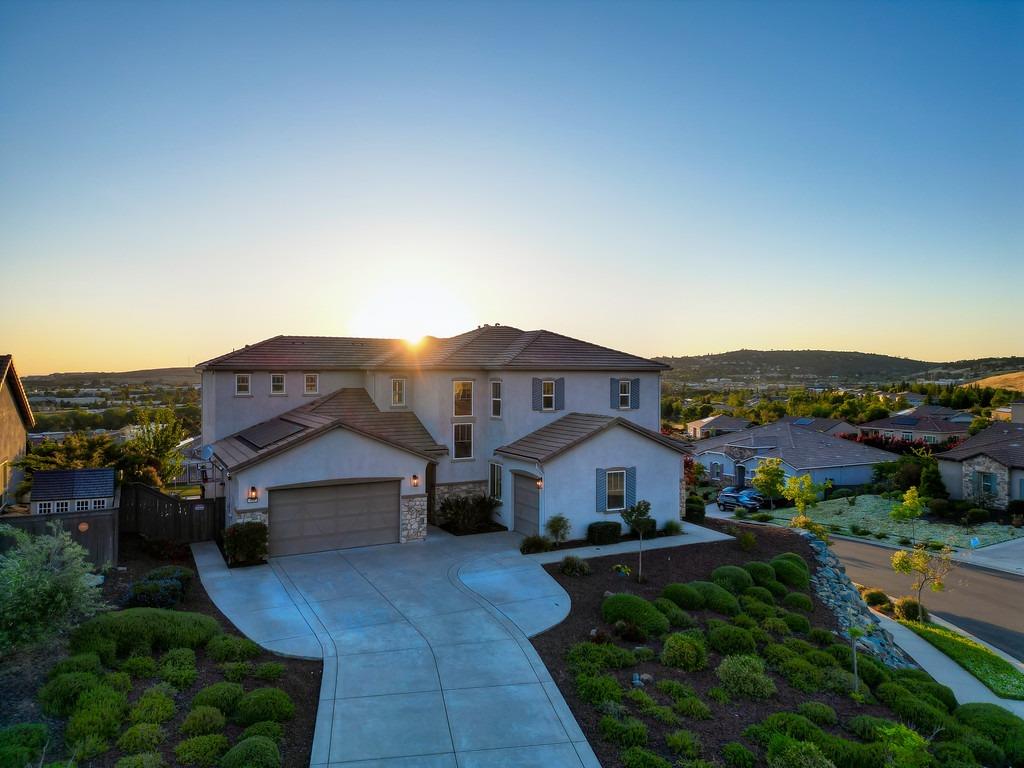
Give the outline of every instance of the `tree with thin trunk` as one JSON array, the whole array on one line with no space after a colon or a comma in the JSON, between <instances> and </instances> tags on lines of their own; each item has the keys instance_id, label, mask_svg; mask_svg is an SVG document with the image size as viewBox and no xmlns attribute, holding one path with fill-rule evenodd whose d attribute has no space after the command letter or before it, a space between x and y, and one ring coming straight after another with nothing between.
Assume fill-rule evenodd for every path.
<instances>
[{"instance_id":1,"label":"tree with thin trunk","mask_svg":"<svg viewBox=\"0 0 1024 768\"><path fill-rule=\"evenodd\" d=\"M652 531L657 523L650 515L651 504L645 500L640 500L630 507L622 511L620 515L623 520L632 530L636 531L639 537L639 544L637 578L638 582L642 582L642 558L644 533Z\"/></svg>"},{"instance_id":2,"label":"tree with thin trunk","mask_svg":"<svg viewBox=\"0 0 1024 768\"><path fill-rule=\"evenodd\" d=\"M944 591L946 579L955 567L955 563L952 559L953 549L947 545L937 553L932 553L924 549L902 550L895 552L892 556L891 563L895 572L915 577L911 588L916 590L918 610L917 620L922 621L924 616L922 597L925 586L934 592Z\"/></svg>"},{"instance_id":3,"label":"tree with thin trunk","mask_svg":"<svg viewBox=\"0 0 1024 768\"><path fill-rule=\"evenodd\" d=\"M774 499L782 496L785 482L785 471L783 467L781 458L775 457L769 457L761 460L756 469L751 480L751 485L770 501L770 508L774 511Z\"/></svg>"},{"instance_id":4,"label":"tree with thin trunk","mask_svg":"<svg viewBox=\"0 0 1024 768\"><path fill-rule=\"evenodd\" d=\"M916 523L921 517L925 510L925 504L919 495L917 487L911 486L904 494L902 503L895 505L890 512L890 518L895 521L909 523L911 528L911 539L916 545Z\"/></svg>"}]
</instances>

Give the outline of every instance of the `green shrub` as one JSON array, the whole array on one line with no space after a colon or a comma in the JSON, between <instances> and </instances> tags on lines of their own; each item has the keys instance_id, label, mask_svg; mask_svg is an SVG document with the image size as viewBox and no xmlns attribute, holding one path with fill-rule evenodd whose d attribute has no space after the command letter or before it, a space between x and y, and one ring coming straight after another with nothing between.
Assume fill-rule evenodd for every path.
<instances>
[{"instance_id":1,"label":"green shrub","mask_svg":"<svg viewBox=\"0 0 1024 768\"><path fill-rule=\"evenodd\" d=\"M819 690L822 683L822 671L802 658L793 658L779 665L778 670L791 686L801 691L811 693Z\"/></svg>"},{"instance_id":2,"label":"green shrub","mask_svg":"<svg viewBox=\"0 0 1024 768\"><path fill-rule=\"evenodd\" d=\"M714 701L720 704L727 704L731 702L731 697L724 687L720 686L713 686L707 690L707 696Z\"/></svg>"},{"instance_id":3,"label":"green shrub","mask_svg":"<svg viewBox=\"0 0 1024 768\"><path fill-rule=\"evenodd\" d=\"M806 641L799 638L791 637L783 640L783 645L801 655L808 653L814 650L816 648Z\"/></svg>"},{"instance_id":4,"label":"green shrub","mask_svg":"<svg viewBox=\"0 0 1024 768\"><path fill-rule=\"evenodd\" d=\"M232 682L218 682L203 688L196 693L192 700L192 706L211 706L218 709L227 716L232 715L238 703L243 696L244 692L243 688L240 684Z\"/></svg>"},{"instance_id":5,"label":"green shrub","mask_svg":"<svg viewBox=\"0 0 1024 768\"><path fill-rule=\"evenodd\" d=\"M183 592L187 592L196 574L192 569L186 567L173 565L167 565L158 567L148 572L144 575L143 579L147 580L156 581L170 579L177 581L181 586Z\"/></svg>"},{"instance_id":6,"label":"green shrub","mask_svg":"<svg viewBox=\"0 0 1024 768\"><path fill-rule=\"evenodd\" d=\"M777 733L770 741L767 754L767 768L836 768L835 764L828 759L815 744L796 740Z\"/></svg>"},{"instance_id":7,"label":"green shrub","mask_svg":"<svg viewBox=\"0 0 1024 768\"><path fill-rule=\"evenodd\" d=\"M885 682L875 687L875 695L903 720L923 733L931 733L939 729L944 729L948 728L950 721L948 714L941 708L926 702L915 696L899 683L891 682Z\"/></svg>"},{"instance_id":8,"label":"green shrub","mask_svg":"<svg viewBox=\"0 0 1024 768\"><path fill-rule=\"evenodd\" d=\"M645 646L638 647L632 652L637 662L643 662L650 661L656 658L656 653L652 648Z\"/></svg>"},{"instance_id":9,"label":"green shrub","mask_svg":"<svg viewBox=\"0 0 1024 768\"><path fill-rule=\"evenodd\" d=\"M661 593L661 597L668 599L684 610L697 610L704 607L704 599L701 593L688 584L680 583L672 583L665 587Z\"/></svg>"},{"instance_id":10,"label":"green shrub","mask_svg":"<svg viewBox=\"0 0 1024 768\"><path fill-rule=\"evenodd\" d=\"M766 605L770 606L775 604L775 599L770 590L760 586L753 586L743 590L743 596L760 602Z\"/></svg>"},{"instance_id":11,"label":"green shrub","mask_svg":"<svg viewBox=\"0 0 1024 768\"><path fill-rule=\"evenodd\" d=\"M748 553L751 552L757 548L757 539L754 533L749 531L743 531L737 538L737 542L741 550Z\"/></svg>"},{"instance_id":12,"label":"green shrub","mask_svg":"<svg viewBox=\"0 0 1024 768\"><path fill-rule=\"evenodd\" d=\"M672 768L671 763L658 755L642 747L636 746L632 746L623 751L620 756L623 768Z\"/></svg>"},{"instance_id":13,"label":"green shrub","mask_svg":"<svg viewBox=\"0 0 1024 768\"><path fill-rule=\"evenodd\" d=\"M960 737L960 741L968 748L978 762L985 766L1006 765L1006 756L1004 751L990 739L975 731L969 731Z\"/></svg>"},{"instance_id":14,"label":"green shrub","mask_svg":"<svg viewBox=\"0 0 1024 768\"><path fill-rule=\"evenodd\" d=\"M761 601L746 595L744 595L739 598L740 605L743 611L758 621L775 616L776 608L770 604Z\"/></svg>"},{"instance_id":15,"label":"green shrub","mask_svg":"<svg viewBox=\"0 0 1024 768\"><path fill-rule=\"evenodd\" d=\"M792 561L787 559L773 559L771 563L778 581L787 586L797 589L806 589L809 584L809 578L808 573Z\"/></svg>"},{"instance_id":16,"label":"green shrub","mask_svg":"<svg viewBox=\"0 0 1024 768\"><path fill-rule=\"evenodd\" d=\"M265 562L268 551L268 529L265 523L254 521L233 524L224 530L224 551L230 565L250 565Z\"/></svg>"},{"instance_id":17,"label":"green shrub","mask_svg":"<svg viewBox=\"0 0 1024 768\"><path fill-rule=\"evenodd\" d=\"M708 634L708 645L711 649L723 655L752 654L756 653L756 644L750 632L739 627L727 625L713 628Z\"/></svg>"},{"instance_id":18,"label":"green shrub","mask_svg":"<svg viewBox=\"0 0 1024 768\"><path fill-rule=\"evenodd\" d=\"M868 606L875 607L883 606L889 603L889 598L886 592L880 589L865 589L861 594L862 598Z\"/></svg>"},{"instance_id":19,"label":"green shrub","mask_svg":"<svg viewBox=\"0 0 1024 768\"><path fill-rule=\"evenodd\" d=\"M275 742L280 742L284 737L284 728L279 723L271 721L262 721L253 724L245 729L241 735L240 739L246 739L255 736L260 736L271 739Z\"/></svg>"},{"instance_id":20,"label":"green shrub","mask_svg":"<svg viewBox=\"0 0 1024 768\"><path fill-rule=\"evenodd\" d=\"M587 534L587 541L593 545L605 545L617 542L621 536L621 527L620 523L612 521L600 521L588 525Z\"/></svg>"},{"instance_id":21,"label":"green shrub","mask_svg":"<svg viewBox=\"0 0 1024 768\"><path fill-rule=\"evenodd\" d=\"M184 740L175 746L174 753L179 763L189 766L198 766L202 768L209 768L217 765L221 757L228 749L229 744L227 737L222 734L208 734L192 737Z\"/></svg>"},{"instance_id":22,"label":"green shrub","mask_svg":"<svg viewBox=\"0 0 1024 768\"><path fill-rule=\"evenodd\" d=\"M955 720L975 730L992 741L1004 750L1007 759L1014 765L1024 762L1024 720L997 705L984 703L969 703L958 706L953 713Z\"/></svg>"},{"instance_id":23,"label":"green shrub","mask_svg":"<svg viewBox=\"0 0 1024 768\"><path fill-rule=\"evenodd\" d=\"M636 705L641 713L658 721L668 725L677 725L678 719L670 707L660 705L647 693L643 690L638 688L632 688L626 694L626 698Z\"/></svg>"},{"instance_id":24,"label":"green shrub","mask_svg":"<svg viewBox=\"0 0 1024 768\"><path fill-rule=\"evenodd\" d=\"M716 567L712 572L711 577L712 582L737 595L742 593L744 590L753 586L753 580L750 574L745 570L737 566L727 565Z\"/></svg>"},{"instance_id":25,"label":"green shrub","mask_svg":"<svg viewBox=\"0 0 1024 768\"><path fill-rule=\"evenodd\" d=\"M612 701L617 702L621 701L623 692L621 687L616 679L609 675L593 675L581 674L576 677L576 686L577 694L582 701L596 706L606 701Z\"/></svg>"},{"instance_id":26,"label":"green shrub","mask_svg":"<svg viewBox=\"0 0 1024 768\"><path fill-rule=\"evenodd\" d=\"M662 531L665 536L671 536L680 535L683 530L681 522L677 520L667 520L663 526Z\"/></svg>"},{"instance_id":27,"label":"green shrub","mask_svg":"<svg viewBox=\"0 0 1024 768\"><path fill-rule=\"evenodd\" d=\"M752 561L744 564L742 567L751 577L754 584L762 587L766 586L767 582L775 581L775 573L773 568L767 563L759 561Z\"/></svg>"},{"instance_id":28,"label":"green shrub","mask_svg":"<svg viewBox=\"0 0 1024 768\"><path fill-rule=\"evenodd\" d=\"M520 545L520 552L524 555L547 552L553 548L552 542L544 536L538 534L534 534L525 537Z\"/></svg>"},{"instance_id":29,"label":"green shrub","mask_svg":"<svg viewBox=\"0 0 1024 768\"><path fill-rule=\"evenodd\" d=\"M978 764L969 748L964 743L947 741L933 743L931 752L940 767L947 768L977 768Z\"/></svg>"},{"instance_id":30,"label":"green shrub","mask_svg":"<svg viewBox=\"0 0 1024 768\"><path fill-rule=\"evenodd\" d=\"M658 690L675 700L694 697L695 693L691 686L669 678L663 678L657 682L656 687Z\"/></svg>"},{"instance_id":31,"label":"green shrub","mask_svg":"<svg viewBox=\"0 0 1024 768\"><path fill-rule=\"evenodd\" d=\"M646 745L648 741L648 734L646 726L640 721L632 717L628 717L621 721L611 716L604 716L599 722L598 727L601 734L606 740L623 747L640 746Z\"/></svg>"},{"instance_id":32,"label":"green shrub","mask_svg":"<svg viewBox=\"0 0 1024 768\"><path fill-rule=\"evenodd\" d=\"M174 717L176 708L173 698L164 690L160 687L154 687L143 693L133 705L129 713L129 720L134 723L150 723L157 724L165 722Z\"/></svg>"},{"instance_id":33,"label":"green shrub","mask_svg":"<svg viewBox=\"0 0 1024 768\"><path fill-rule=\"evenodd\" d=\"M44 712L51 715L66 717L72 712L80 695L86 691L100 684L96 675L86 672L70 672L57 675L43 686L38 693L38 697Z\"/></svg>"},{"instance_id":34,"label":"green shrub","mask_svg":"<svg viewBox=\"0 0 1024 768\"><path fill-rule=\"evenodd\" d=\"M738 627L748 630L754 629L758 627L758 624L756 620L748 614L744 613L740 613L732 618L732 624Z\"/></svg>"},{"instance_id":35,"label":"green shrub","mask_svg":"<svg viewBox=\"0 0 1024 768\"><path fill-rule=\"evenodd\" d=\"M255 668L252 662L243 661L241 662L225 662L219 665L220 668L226 680L230 682L240 682L249 676L253 675Z\"/></svg>"},{"instance_id":36,"label":"green shrub","mask_svg":"<svg viewBox=\"0 0 1024 768\"><path fill-rule=\"evenodd\" d=\"M109 742L99 735L95 733L90 733L76 741L71 741L65 734L65 745L70 746L75 760L84 760L88 761L108 751L111 748ZM82 725L81 730L84 732L88 729Z\"/></svg>"},{"instance_id":37,"label":"green shrub","mask_svg":"<svg viewBox=\"0 0 1024 768\"><path fill-rule=\"evenodd\" d=\"M279 768L281 764L281 757L278 747L274 740L261 736L253 736L240 741L224 755L220 763L221 768Z\"/></svg>"},{"instance_id":38,"label":"green shrub","mask_svg":"<svg viewBox=\"0 0 1024 768\"><path fill-rule=\"evenodd\" d=\"M940 703L947 712L952 712L958 707L958 702L954 693L951 688L933 681L927 681L922 679L899 676L899 682L912 693L919 696L925 695Z\"/></svg>"},{"instance_id":39,"label":"green shrub","mask_svg":"<svg viewBox=\"0 0 1024 768\"><path fill-rule=\"evenodd\" d=\"M711 719L712 715L710 709L705 703L695 696L689 696L676 699L673 703L673 711L681 716L688 717L699 720L704 720Z\"/></svg>"},{"instance_id":40,"label":"green shrub","mask_svg":"<svg viewBox=\"0 0 1024 768\"><path fill-rule=\"evenodd\" d=\"M675 755L685 758L695 758L699 757L701 750L701 743L697 734L687 730L678 730L666 735L666 743L668 747Z\"/></svg>"},{"instance_id":41,"label":"green shrub","mask_svg":"<svg viewBox=\"0 0 1024 768\"><path fill-rule=\"evenodd\" d=\"M811 598L802 593L794 592L786 595L783 601L783 605L788 608L809 613L813 611L813 604Z\"/></svg>"},{"instance_id":42,"label":"green shrub","mask_svg":"<svg viewBox=\"0 0 1024 768\"><path fill-rule=\"evenodd\" d=\"M790 630L795 633L805 634L810 631L810 624L807 618L801 615L790 612L782 614L782 619Z\"/></svg>"},{"instance_id":43,"label":"green shrub","mask_svg":"<svg viewBox=\"0 0 1024 768\"><path fill-rule=\"evenodd\" d=\"M106 673L102 676L101 681L102 685L124 693L131 691L132 685L131 676L124 672L116 671Z\"/></svg>"},{"instance_id":44,"label":"green shrub","mask_svg":"<svg viewBox=\"0 0 1024 768\"><path fill-rule=\"evenodd\" d=\"M73 652L96 652L107 666L113 665L115 656L143 655L174 648L196 648L204 645L221 631L217 621L211 617L197 613L149 608L130 608L123 610L100 614L79 627L71 636L71 648Z\"/></svg>"},{"instance_id":45,"label":"green shrub","mask_svg":"<svg viewBox=\"0 0 1024 768\"><path fill-rule=\"evenodd\" d=\"M103 673L103 667L100 658L94 653L83 653L70 656L60 661L52 667L47 676L51 679L59 675L74 672L84 672L93 674L98 676Z\"/></svg>"},{"instance_id":46,"label":"green shrub","mask_svg":"<svg viewBox=\"0 0 1024 768\"><path fill-rule=\"evenodd\" d=\"M125 753L133 754L143 752L154 752L166 739L166 734L163 728L159 725L151 723L138 723L128 728L120 737L117 742L118 749Z\"/></svg>"},{"instance_id":47,"label":"green shrub","mask_svg":"<svg viewBox=\"0 0 1024 768\"><path fill-rule=\"evenodd\" d=\"M761 623L761 627L767 632L783 636L791 634L792 631L787 622L780 618L774 617L765 618Z\"/></svg>"},{"instance_id":48,"label":"green shrub","mask_svg":"<svg viewBox=\"0 0 1024 768\"><path fill-rule=\"evenodd\" d=\"M777 600L785 597L789 590L784 584L777 580L772 580L762 584Z\"/></svg>"},{"instance_id":49,"label":"green shrub","mask_svg":"<svg viewBox=\"0 0 1024 768\"><path fill-rule=\"evenodd\" d=\"M687 521L699 524L704 521L706 514L706 506L703 500L696 496L688 496L684 506L684 516Z\"/></svg>"},{"instance_id":50,"label":"green shrub","mask_svg":"<svg viewBox=\"0 0 1024 768\"><path fill-rule=\"evenodd\" d=\"M132 583L129 589L127 603L128 607L147 607L169 609L177 605L181 600L183 596L181 583L175 579L147 580L143 579Z\"/></svg>"},{"instance_id":51,"label":"green shrub","mask_svg":"<svg viewBox=\"0 0 1024 768\"><path fill-rule=\"evenodd\" d=\"M839 663L832 655L820 650L813 650L803 653L802 658L810 663L814 666L823 669L829 667L838 667Z\"/></svg>"},{"instance_id":52,"label":"green shrub","mask_svg":"<svg viewBox=\"0 0 1024 768\"><path fill-rule=\"evenodd\" d=\"M179 727L180 732L188 736L195 736L223 732L226 722L224 714L217 708L206 705L202 705L193 707Z\"/></svg>"},{"instance_id":53,"label":"green shrub","mask_svg":"<svg viewBox=\"0 0 1024 768\"><path fill-rule=\"evenodd\" d=\"M281 678L285 671L285 665L279 662L265 662L258 665L255 670L254 676L261 681L269 682L273 682Z\"/></svg>"},{"instance_id":54,"label":"green shrub","mask_svg":"<svg viewBox=\"0 0 1024 768\"><path fill-rule=\"evenodd\" d=\"M583 673L595 675L607 669L618 669L636 664L636 657L634 653L611 643L602 643L584 642L573 645L566 654L567 663L575 674Z\"/></svg>"},{"instance_id":55,"label":"green shrub","mask_svg":"<svg viewBox=\"0 0 1024 768\"><path fill-rule=\"evenodd\" d=\"M683 633L673 633L665 639L660 659L667 666L679 668L685 671L696 671L704 668L707 661L707 653L704 642L699 636Z\"/></svg>"},{"instance_id":56,"label":"green shrub","mask_svg":"<svg viewBox=\"0 0 1024 768\"><path fill-rule=\"evenodd\" d=\"M916 621L927 622L930 618L928 611L916 600L910 597L902 597L897 599L893 603L893 612L897 619L908 621Z\"/></svg>"},{"instance_id":57,"label":"green shrub","mask_svg":"<svg viewBox=\"0 0 1024 768\"><path fill-rule=\"evenodd\" d=\"M660 597L653 600L653 605L657 609L668 619L670 627L675 628L689 628L697 626L697 622L687 613L680 608L673 602L664 597Z\"/></svg>"},{"instance_id":58,"label":"green shrub","mask_svg":"<svg viewBox=\"0 0 1024 768\"><path fill-rule=\"evenodd\" d=\"M751 655L726 656L715 670L717 676L730 696L736 698L759 699L767 698L775 694L776 688L772 680L765 673L764 663L759 657Z\"/></svg>"},{"instance_id":59,"label":"green shrub","mask_svg":"<svg viewBox=\"0 0 1024 768\"><path fill-rule=\"evenodd\" d=\"M827 704L813 701L809 701L801 704L798 708L798 713L817 725L824 727L835 726L838 720L835 710Z\"/></svg>"},{"instance_id":60,"label":"green shrub","mask_svg":"<svg viewBox=\"0 0 1024 768\"><path fill-rule=\"evenodd\" d=\"M562 560L560 566L560 572L565 575L579 577L587 576L591 574L591 567L587 561L579 557L571 555L567 555Z\"/></svg>"},{"instance_id":61,"label":"green shrub","mask_svg":"<svg viewBox=\"0 0 1024 768\"><path fill-rule=\"evenodd\" d=\"M627 594L617 594L605 598L602 604L602 618L609 623L614 623L618 621L624 621L635 626L644 637L652 635L658 637L667 632L669 628L669 621L653 604L638 596Z\"/></svg>"},{"instance_id":62,"label":"green shrub","mask_svg":"<svg viewBox=\"0 0 1024 768\"><path fill-rule=\"evenodd\" d=\"M738 600L732 594L722 587L712 582L700 581L693 581L688 584L701 595L706 609L730 616L740 612Z\"/></svg>"},{"instance_id":63,"label":"green shrub","mask_svg":"<svg viewBox=\"0 0 1024 768\"><path fill-rule=\"evenodd\" d=\"M774 567L777 561L785 560L793 563L802 569L805 573L810 574L810 569L808 564L802 556L792 552L787 552L775 556L769 563Z\"/></svg>"},{"instance_id":64,"label":"green shrub","mask_svg":"<svg viewBox=\"0 0 1024 768\"><path fill-rule=\"evenodd\" d=\"M725 765L729 768L753 768L756 764L756 758L755 754L738 742L733 741L723 745L721 752Z\"/></svg>"},{"instance_id":65,"label":"green shrub","mask_svg":"<svg viewBox=\"0 0 1024 768\"><path fill-rule=\"evenodd\" d=\"M180 690L190 687L197 678L196 659L195 652L190 648L175 648L166 652L161 659L159 670L159 675L161 679Z\"/></svg>"},{"instance_id":66,"label":"green shrub","mask_svg":"<svg viewBox=\"0 0 1024 768\"><path fill-rule=\"evenodd\" d=\"M37 723L23 723L10 726L0 730L0 768L21 768L36 763L41 756L45 747L49 740L49 729L45 724Z\"/></svg>"},{"instance_id":67,"label":"green shrub","mask_svg":"<svg viewBox=\"0 0 1024 768\"><path fill-rule=\"evenodd\" d=\"M130 656L122 661L119 665L119 669L124 672L135 678L151 678L156 676L158 671L158 666L156 661L152 656L146 655L138 655L134 656Z\"/></svg>"},{"instance_id":68,"label":"green shrub","mask_svg":"<svg viewBox=\"0 0 1024 768\"><path fill-rule=\"evenodd\" d=\"M254 641L236 635L220 634L210 639L206 646L206 653L216 662L238 662L253 659L261 653L260 647Z\"/></svg>"},{"instance_id":69,"label":"green shrub","mask_svg":"<svg viewBox=\"0 0 1024 768\"><path fill-rule=\"evenodd\" d=\"M265 720L281 722L289 720L294 716L295 707L288 694L278 688L259 688L244 695L237 705L236 712L236 719L242 726Z\"/></svg>"},{"instance_id":70,"label":"green shrub","mask_svg":"<svg viewBox=\"0 0 1024 768\"><path fill-rule=\"evenodd\" d=\"M819 627L814 627L808 634L808 639L819 646L826 647L830 646L836 643L836 637L830 630Z\"/></svg>"},{"instance_id":71,"label":"green shrub","mask_svg":"<svg viewBox=\"0 0 1024 768\"><path fill-rule=\"evenodd\" d=\"M798 657L797 652L780 643L772 643L765 646L762 650L762 655L772 668L776 668L786 661Z\"/></svg>"},{"instance_id":72,"label":"green shrub","mask_svg":"<svg viewBox=\"0 0 1024 768\"><path fill-rule=\"evenodd\" d=\"M145 753L135 754L120 758L115 765L115 768L167 768L166 764L161 754L156 752L147 752Z\"/></svg>"}]
</instances>

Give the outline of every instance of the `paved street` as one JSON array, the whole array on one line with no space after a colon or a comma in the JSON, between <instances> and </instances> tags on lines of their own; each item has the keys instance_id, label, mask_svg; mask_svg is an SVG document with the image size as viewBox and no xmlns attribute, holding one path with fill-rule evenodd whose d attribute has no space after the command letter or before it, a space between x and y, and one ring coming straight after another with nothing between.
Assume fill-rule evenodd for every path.
<instances>
[{"instance_id":1,"label":"paved street","mask_svg":"<svg viewBox=\"0 0 1024 768\"><path fill-rule=\"evenodd\" d=\"M1020 660L1024 660L1024 578L973 567L961 565L954 571L944 593L928 593L924 601L930 611ZM833 549L843 562L850 577L858 583L879 587L894 595L909 594L912 577L895 574L889 565L893 549L833 538Z\"/></svg>"}]
</instances>

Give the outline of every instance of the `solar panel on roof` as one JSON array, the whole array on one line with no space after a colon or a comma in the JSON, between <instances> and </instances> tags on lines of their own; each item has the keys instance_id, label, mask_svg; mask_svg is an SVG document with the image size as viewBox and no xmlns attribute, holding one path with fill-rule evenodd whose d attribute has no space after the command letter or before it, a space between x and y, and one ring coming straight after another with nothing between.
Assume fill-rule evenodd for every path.
<instances>
[{"instance_id":1,"label":"solar panel on roof","mask_svg":"<svg viewBox=\"0 0 1024 768\"><path fill-rule=\"evenodd\" d=\"M280 441L305 429L306 428L296 423L277 418L254 426L238 433L237 437L252 445L255 449L261 449L273 443Z\"/></svg>"},{"instance_id":2,"label":"solar panel on roof","mask_svg":"<svg viewBox=\"0 0 1024 768\"><path fill-rule=\"evenodd\" d=\"M796 425L805 426L809 425L813 423L814 419L805 417L797 418L793 423Z\"/></svg>"},{"instance_id":3,"label":"solar panel on roof","mask_svg":"<svg viewBox=\"0 0 1024 768\"><path fill-rule=\"evenodd\" d=\"M918 419L911 417L898 417L893 419L894 425L905 426L914 426L918 424Z\"/></svg>"}]
</instances>

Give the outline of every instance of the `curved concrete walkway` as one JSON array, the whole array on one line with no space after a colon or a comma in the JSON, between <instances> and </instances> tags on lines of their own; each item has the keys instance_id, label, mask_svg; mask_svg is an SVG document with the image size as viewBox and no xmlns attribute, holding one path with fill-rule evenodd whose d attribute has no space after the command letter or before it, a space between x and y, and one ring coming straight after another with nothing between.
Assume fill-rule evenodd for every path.
<instances>
[{"instance_id":1,"label":"curved concrete walkway","mask_svg":"<svg viewBox=\"0 0 1024 768\"><path fill-rule=\"evenodd\" d=\"M192 545L201 579L214 602L243 632L268 649L286 655L325 659L311 766L347 768L542 768L590 768L600 765L528 637L560 622L569 613L569 597L538 563L518 554L519 535L500 533L457 538L432 528L425 542L343 550L273 559L269 565L228 571L214 544Z\"/></svg>"}]
</instances>

